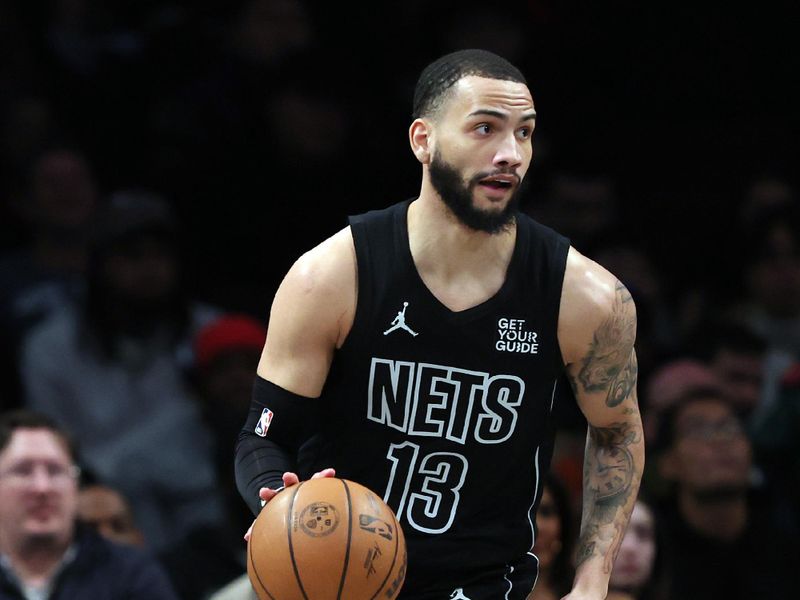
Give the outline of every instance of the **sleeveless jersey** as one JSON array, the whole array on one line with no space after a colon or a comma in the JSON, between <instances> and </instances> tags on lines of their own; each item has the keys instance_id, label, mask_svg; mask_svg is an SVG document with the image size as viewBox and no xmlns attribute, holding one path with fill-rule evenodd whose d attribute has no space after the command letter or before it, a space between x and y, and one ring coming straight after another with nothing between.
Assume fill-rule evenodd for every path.
<instances>
[{"instance_id":1,"label":"sleeveless jersey","mask_svg":"<svg viewBox=\"0 0 800 600\"><path fill-rule=\"evenodd\" d=\"M400 598L524 598L536 579L538 560L529 553L534 541L534 517L542 479L549 465L552 434L550 421L556 385L564 369L557 337L558 314L569 240L526 216L518 213L516 241L504 284L492 298L467 310L453 312L436 299L420 278L411 256L407 226L407 201L350 218L358 266L357 306L351 333L335 356L323 394L325 463L337 469L337 476L360 482L382 497L394 510L406 536L408 553L407 578Z\"/></svg>"}]
</instances>

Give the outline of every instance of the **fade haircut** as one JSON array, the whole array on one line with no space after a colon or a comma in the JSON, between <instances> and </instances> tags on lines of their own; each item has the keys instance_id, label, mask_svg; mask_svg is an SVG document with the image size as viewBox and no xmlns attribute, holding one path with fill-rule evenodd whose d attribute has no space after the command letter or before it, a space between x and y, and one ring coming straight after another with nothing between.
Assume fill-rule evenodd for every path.
<instances>
[{"instance_id":1,"label":"fade haircut","mask_svg":"<svg viewBox=\"0 0 800 600\"><path fill-rule=\"evenodd\" d=\"M513 81L527 85L527 81L521 72L507 60L489 51L478 49L465 49L446 54L428 65L421 73L414 89L412 119L436 115L454 84L464 77L475 76L493 79Z\"/></svg>"}]
</instances>

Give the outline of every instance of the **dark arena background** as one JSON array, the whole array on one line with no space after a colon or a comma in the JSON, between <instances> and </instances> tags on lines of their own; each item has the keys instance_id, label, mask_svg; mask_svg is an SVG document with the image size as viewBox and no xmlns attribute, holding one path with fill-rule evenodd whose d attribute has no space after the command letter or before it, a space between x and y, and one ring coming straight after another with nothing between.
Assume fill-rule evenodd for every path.
<instances>
[{"instance_id":1,"label":"dark arena background","mask_svg":"<svg viewBox=\"0 0 800 600\"><path fill-rule=\"evenodd\" d=\"M800 223L798 168L800 129L800 38L790 3L680 2L617 0L399 1L265 0L0 0L0 410L25 405L44 368L25 352L29 339L71 299L81 302L99 267L86 257L88 244L108 242L143 215L136 213L105 223L99 216L114 196L149 195L168 208L169 241L180 256L180 301L245 316L265 329L272 298L285 272L302 253L347 225L347 216L417 195L422 171L407 142L413 91L419 70L443 53L464 48L485 48L505 56L525 73L537 108L533 158L521 209L568 236L577 249L610 270L632 291L638 314L639 397L648 436L647 416L714 372L722 381L751 437L752 484L764 501L758 517L796 540L800 532ZM217 475L233 506L234 550L220 559L223 544L149 538L186 598L203 598L227 577L243 571L238 561L228 571L187 565L221 564L241 550L240 523L249 521L234 488L228 447L244 417L254 365L247 365L238 410L226 408L209 422L221 442ZM580 466L586 425L572 402L556 409L566 432L552 462L573 495L580 492ZM203 342L182 338L177 373L197 385L199 358L240 343L260 350L260 332L238 325ZM146 319L160 277L140 273L142 283L126 301ZM646 488L654 496L669 489L648 457ZM753 574L761 568L723 558L731 569ZM751 546L738 546L723 557L752 557ZM105 394L90 398L70 395L69 402L105 403ZM752 598L772 598L742 583ZM191 576L209 575L193 589ZM141 417L135 400L130 416Z\"/></svg>"},{"instance_id":2,"label":"dark arena background","mask_svg":"<svg viewBox=\"0 0 800 600\"><path fill-rule=\"evenodd\" d=\"M10 207L28 153L46 138L61 136L77 143L90 156L103 192L143 186L165 195L181 215L195 291L210 301L263 314L280 277L299 252L345 225L345 215L416 194L419 168L408 149L407 135L414 78L424 64L443 51L473 46L496 50L521 66L530 82L539 115L527 205L542 209L560 176L612 186L625 241L645 247L671 285L679 287L731 276L742 243L732 232L749 188L760 177L777 177L795 186L798 114L796 92L798 55L787 12L767 3L756 8L655 2L511 1L499 6L478 2L391 2L211 1L13 2L1 3L3 146L1 247L12 248L23 235Z\"/></svg>"}]
</instances>

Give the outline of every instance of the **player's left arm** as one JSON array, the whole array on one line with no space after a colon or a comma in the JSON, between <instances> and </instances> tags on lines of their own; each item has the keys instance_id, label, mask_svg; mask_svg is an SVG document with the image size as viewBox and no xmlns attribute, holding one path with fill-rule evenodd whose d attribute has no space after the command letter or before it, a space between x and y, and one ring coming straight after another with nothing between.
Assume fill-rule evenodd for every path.
<instances>
[{"instance_id":1,"label":"player's left arm","mask_svg":"<svg viewBox=\"0 0 800 600\"><path fill-rule=\"evenodd\" d=\"M583 505L580 534L576 556L576 573L572 592L565 598L571 600L606 597L609 577L637 496L644 467L644 439L637 397L637 360L634 348L637 322L634 302L627 288L615 277L601 266L571 248L564 281L559 322L559 338L569 380L580 408L588 422L583 474Z\"/></svg>"}]
</instances>

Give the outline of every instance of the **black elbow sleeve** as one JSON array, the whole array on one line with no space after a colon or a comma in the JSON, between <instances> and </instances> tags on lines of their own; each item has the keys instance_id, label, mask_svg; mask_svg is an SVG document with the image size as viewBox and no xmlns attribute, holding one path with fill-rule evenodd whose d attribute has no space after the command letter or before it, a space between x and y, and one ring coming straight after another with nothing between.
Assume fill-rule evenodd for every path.
<instances>
[{"instance_id":1,"label":"black elbow sleeve","mask_svg":"<svg viewBox=\"0 0 800 600\"><path fill-rule=\"evenodd\" d=\"M262 506L258 493L261 487L279 488L283 485L282 476L284 472L296 470L297 452L313 433L308 426L307 414L313 414L310 408L319 400L296 395L258 376L254 384L250 408L246 421L240 432L235 448L235 473L237 489L253 513L257 515Z\"/></svg>"}]
</instances>

